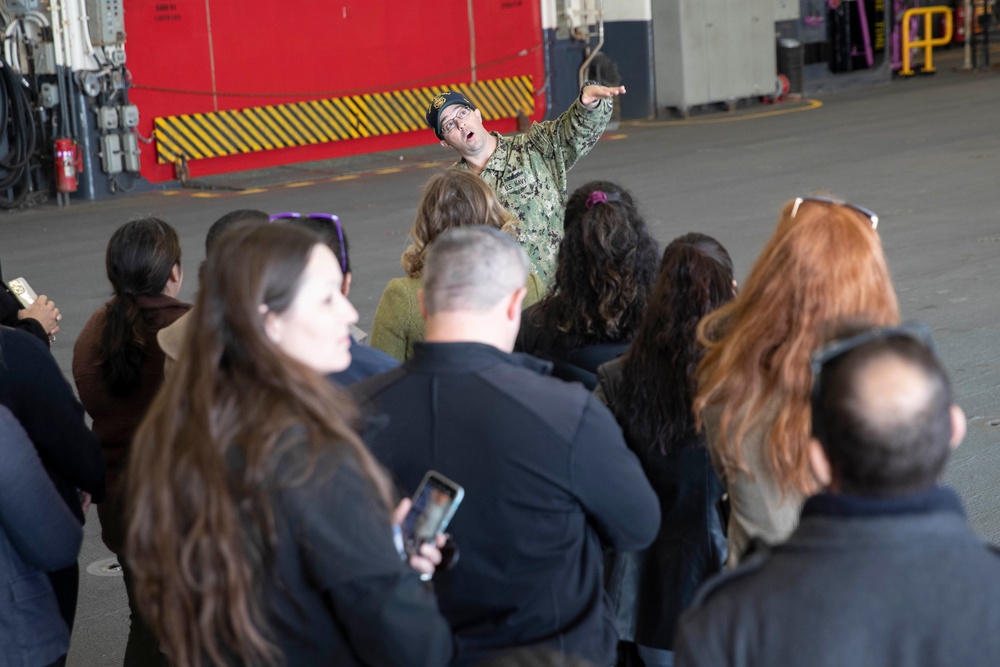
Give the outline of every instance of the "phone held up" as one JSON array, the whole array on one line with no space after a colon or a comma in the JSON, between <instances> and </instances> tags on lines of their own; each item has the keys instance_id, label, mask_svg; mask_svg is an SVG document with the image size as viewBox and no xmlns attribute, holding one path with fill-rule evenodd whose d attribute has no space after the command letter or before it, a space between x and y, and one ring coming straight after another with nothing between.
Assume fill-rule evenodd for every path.
<instances>
[{"instance_id":1,"label":"phone held up","mask_svg":"<svg viewBox=\"0 0 1000 667\"><path fill-rule=\"evenodd\" d=\"M9 281L7 286L10 291L16 298L19 302L22 308L27 308L37 299L37 295L27 282L22 276Z\"/></svg>"},{"instance_id":2,"label":"phone held up","mask_svg":"<svg viewBox=\"0 0 1000 667\"><path fill-rule=\"evenodd\" d=\"M403 557L417 553L423 543L434 541L438 535L443 534L464 496L464 488L432 469L424 477L412 499L412 507L404 519L398 536L397 547Z\"/></svg>"}]
</instances>

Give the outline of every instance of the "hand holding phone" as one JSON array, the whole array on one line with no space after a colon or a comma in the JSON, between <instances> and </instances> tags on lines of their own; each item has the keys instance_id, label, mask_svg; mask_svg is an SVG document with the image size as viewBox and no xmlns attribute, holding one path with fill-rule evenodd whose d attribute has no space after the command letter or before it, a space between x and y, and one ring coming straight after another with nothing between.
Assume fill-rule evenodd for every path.
<instances>
[{"instance_id":1,"label":"hand holding phone","mask_svg":"<svg viewBox=\"0 0 1000 667\"><path fill-rule=\"evenodd\" d=\"M29 308L37 298L37 295L27 282L22 276L8 281L8 288L19 302L22 308Z\"/></svg>"},{"instance_id":2,"label":"hand holding phone","mask_svg":"<svg viewBox=\"0 0 1000 667\"><path fill-rule=\"evenodd\" d=\"M464 496L464 489L436 471L428 471L414 495L411 508L401 523L402 546L406 554L417 554L421 545L428 542L434 542L438 535L443 534Z\"/></svg>"}]
</instances>

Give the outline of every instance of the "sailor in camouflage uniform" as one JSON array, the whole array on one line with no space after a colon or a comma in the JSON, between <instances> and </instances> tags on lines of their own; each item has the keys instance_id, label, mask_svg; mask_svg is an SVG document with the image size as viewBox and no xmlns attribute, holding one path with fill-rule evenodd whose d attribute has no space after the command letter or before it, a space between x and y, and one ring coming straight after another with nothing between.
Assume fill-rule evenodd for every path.
<instances>
[{"instance_id":1,"label":"sailor in camouflage uniform","mask_svg":"<svg viewBox=\"0 0 1000 667\"><path fill-rule=\"evenodd\" d=\"M589 152L603 133L612 114L613 97L626 92L624 86L608 87L587 81L574 104L555 120L533 124L527 133L509 137L484 130L481 113L469 99L458 91L448 91L434 97L429 106L426 119L444 146L454 148L461 157L455 166L473 171L494 188L501 204L520 220L518 240L527 253L539 277L548 285L554 275L559 245L562 238L568 172L578 159Z\"/></svg>"}]
</instances>

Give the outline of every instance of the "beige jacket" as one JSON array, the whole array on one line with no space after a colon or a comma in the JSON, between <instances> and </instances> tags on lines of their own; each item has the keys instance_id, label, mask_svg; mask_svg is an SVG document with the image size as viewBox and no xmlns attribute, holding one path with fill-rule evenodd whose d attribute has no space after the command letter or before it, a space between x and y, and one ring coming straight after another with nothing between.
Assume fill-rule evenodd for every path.
<instances>
[{"instance_id":1,"label":"beige jacket","mask_svg":"<svg viewBox=\"0 0 1000 667\"><path fill-rule=\"evenodd\" d=\"M721 406L711 405L705 408L702 417L712 462L729 495L731 510L728 526L728 567L733 567L738 563L752 538L759 538L769 544L784 542L797 526L804 496L792 488L783 493L767 460L768 434L775 419L780 402L773 399L746 433L741 443L741 451L747 471L726 472L721 464L719 453Z\"/></svg>"}]
</instances>

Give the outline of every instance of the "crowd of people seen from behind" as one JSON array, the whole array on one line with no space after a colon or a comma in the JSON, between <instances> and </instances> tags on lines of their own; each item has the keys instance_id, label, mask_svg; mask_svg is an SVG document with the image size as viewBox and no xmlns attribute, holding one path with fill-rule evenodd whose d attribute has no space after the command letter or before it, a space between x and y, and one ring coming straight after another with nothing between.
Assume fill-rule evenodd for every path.
<instances>
[{"instance_id":1,"label":"crowd of people seen from behind","mask_svg":"<svg viewBox=\"0 0 1000 667\"><path fill-rule=\"evenodd\" d=\"M367 338L349 299L352 278L347 228L336 214L237 210L209 228L194 304L178 300L185 274L178 235L168 222L151 216L125 222L109 238L105 261L111 296L85 324L73 347L72 374L79 400L49 352L63 315L46 296L27 304L2 283L0 302L0 667L65 665L76 610L83 521L95 503L103 542L121 564L129 608L125 666L587 667L917 665L1000 665L1000 556L969 527L957 495L939 482L947 457L964 437L966 421L926 326L903 322L873 212L829 196L804 196L785 202L769 240L741 284L724 244L702 232L684 232L660 250L634 197L619 184L594 180L566 193L565 174L597 141L623 88L588 83L567 113L512 140L484 130L480 113L461 92L438 94L427 111L428 125L460 162L431 176L421 195L399 277L387 284Z\"/></svg>"}]
</instances>

